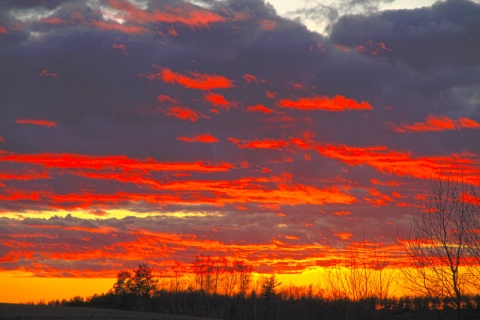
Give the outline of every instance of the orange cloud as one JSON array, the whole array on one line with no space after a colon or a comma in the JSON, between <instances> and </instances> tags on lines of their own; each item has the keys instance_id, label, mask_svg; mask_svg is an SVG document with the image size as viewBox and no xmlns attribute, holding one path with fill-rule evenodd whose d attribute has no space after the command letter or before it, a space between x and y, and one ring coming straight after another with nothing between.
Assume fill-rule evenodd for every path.
<instances>
[{"instance_id":1,"label":"orange cloud","mask_svg":"<svg viewBox=\"0 0 480 320\"><path fill-rule=\"evenodd\" d=\"M343 240L348 240L354 235L348 232L340 232L338 233L334 233L334 236L338 237Z\"/></svg>"},{"instance_id":2,"label":"orange cloud","mask_svg":"<svg viewBox=\"0 0 480 320\"><path fill-rule=\"evenodd\" d=\"M466 183L480 185L480 160L478 156L474 154L454 154L446 156L413 157L410 152L402 152L390 150L384 146L362 147L354 147L343 145L336 146L330 144L317 146L319 152L323 156L339 160L352 166L357 165L368 165L384 173L395 174L399 176L409 176L422 179L429 179L433 178L446 179L450 177L454 179L462 179Z\"/></svg>"},{"instance_id":3,"label":"orange cloud","mask_svg":"<svg viewBox=\"0 0 480 320\"><path fill-rule=\"evenodd\" d=\"M269 114L273 112L273 110L264 106L265 105L258 104L256 105L252 105L248 107L247 108L247 112L261 112L267 114Z\"/></svg>"},{"instance_id":4,"label":"orange cloud","mask_svg":"<svg viewBox=\"0 0 480 320\"><path fill-rule=\"evenodd\" d=\"M204 99L208 102L214 105L214 106L218 106L224 108L228 110L229 108L230 102L226 100L224 96L223 95L210 92L204 94Z\"/></svg>"},{"instance_id":5,"label":"orange cloud","mask_svg":"<svg viewBox=\"0 0 480 320\"><path fill-rule=\"evenodd\" d=\"M381 192L374 188L369 188L368 190L370 194L363 199L374 206L387 206L389 202L393 202L393 200L389 195L383 194Z\"/></svg>"},{"instance_id":6,"label":"orange cloud","mask_svg":"<svg viewBox=\"0 0 480 320\"><path fill-rule=\"evenodd\" d=\"M480 124L474 120L467 118L458 118L456 121L446 116L442 116L428 115L425 121L421 122L416 122L412 124L402 124L398 125L390 124L389 126L393 131L402 133L407 132L425 132L432 131L434 132L450 130L471 129L476 129L480 128Z\"/></svg>"},{"instance_id":7,"label":"orange cloud","mask_svg":"<svg viewBox=\"0 0 480 320\"><path fill-rule=\"evenodd\" d=\"M259 81L255 75L251 74L247 74L249 73L245 74L244 73L243 79L248 83L254 82L258 82Z\"/></svg>"},{"instance_id":8,"label":"orange cloud","mask_svg":"<svg viewBox=\"0 0 480 320\"><path fill-rule=\"evenodd\" d=\"M335 210L334 215L341 216L350 215L351 213L352 212L345 210L341 210L343 211L336 211Z\"/></svg>"},{"instance_id":9,"label":"orange cloud","mask_svg":"<svg viewBox=\"0 0 480 320\"><path fill-rule=\"evenodd\" d=\"M42 126L49 127L53 127L58 125L56 122L48 120L40 119L17 119L16 122L18 124L28 124Z\"/></svg>"},{"instance_id":10,"label":"orange cloud","mask_svg":"<svg viewBox=\"0 0 480 320\"><path fill-rule=\"evenodd\" d=\"M124 11L126 14L126 20L142 24L150 22L161 22L174 24L177 23L186 25L192 28L205 28L212 24L226 21L225 18L215 13L189 5L178 7L166 7L164 11L156 10L155 11L143 10L126 1L114 0L110 0L109 5L116 9Z\"/></svg>"},{"instance_id":11,"label":"orange cloud","mask_svg":"<svg viewBox=\"0 0 480 320\"><path fill-rule=\"evenodd\" d=\"M178 103L178 101L167 95L161 95L157 96L157 101L161 102L165 102Z\"/></svg>"},{"instance_id":12,"label":"orange cloud","mask_svg":"<svg viewBox=\"0 0 480 320\"><path fill-rule=\"evenodd\" d=\"M393 50L387 47L387 46L384 42L380 42L376 43L369 39L365 45L357 45L356 48L357 52L364 53L369 53L374 56L382 54L388 52L392 52Z\"/></svg>"},{"instance_id":13,"label":"orange cloud","mask_svg":"<svg viewBox=\"0 0 480 320\"><path fill-rule=\"evenodd\" d=\"M461 196L462 201L468 203L478 206L480 206L480 195L471 193L463 193Z\"/></svg>"},{"instance_id":14,"label":"orange cloud","mask_svg":"<svg viewBox=\"0 0 480 320\"><path fill-rule=\"evenodd\" d=\"M24 170L21 172L14 171L10 172L0 172L0 180L32 180L47 179L51 179L51 176L44 170L40 171L36 170Z\"/></svg>"},{"instance_id":15,"label":"orange cloud","mask_svg":"<svg viewBox=\"0 0 480 320\"><path fill-rule=\"evenodd\" d=\"M142 27L133 25L120 24L120 23L113 21L100 21L96 20L92 21L93 26L94 26L100 29L108 31L118 31L129 34L133 34L144 33L148 32L148 30Z\"/></svg>"},{"instance_id":16,"label":"orange cloud","mask_svg":"<svg viewBox=\"0 0 480 320\"><path fill-rule=\"evenodd\" d=\"M153 74L146 74L146 77L151 80L161 80L164 82L169 83L178 84L188 89L207 90L217 89L228 88L234 87L234 82L226 77L213 74L204 74L193 72L189 72L189 76L184 75L180 73L170 70L172 69L155 66L160 72Z\"/></svg>"},{"instance_id":17,"label":"orange cloud","mask_svg":"<svg viewBox=\"0 0 480 320\"><path fill-rule=\"evenodd\" d=\"M125 172L129 172L135 170L145 173L152 171L184 171L207 172L222 172L229 171L233 166L227 163L219 165L209 165L202 162L184 163L171 163L159 162L153 159L140 160L123 156L96 156L73 154L50 154L46 153L38 154L32 154L0 153L0 162L11 162L38 165L48 168L73 169L82 170L80 169L95 170L110 170L115 171L120 170Z\"/></svg>"},{"instance_id":18,"label":"orange cloud","mask_svg":"<svg viewBox=\"0 0 480 320\"><path fill-rule=\"evenodd\" d=\"M57 78L58 76L58 75L54 73L51 73L47 70L45 69L40 72L40 76L47 77Z\"/></svg>"},{"instance_id":19,"label":"orange cloud","mask_svg":"<svg viewBox=\"0 0 480 320\"><path fill-rule=\"evenodd\" d=\"M195 122L202 118L208 118L208 117L199 112L196 112L195 110L185 107L175 106L171 106L173 107L169 107L165 114L169 116L173 116L179 118L177 119L192 121L190 122Z\"/></svg>"},{"instance_id":20,"label":"orange cloud","mask_svg":"<svg viewBox=\"0 0 480 320\"><path fill-rule=\"evenodd\" d=\"M402 185L401 184L401 183L397 181L385 181L385 182L377 180L378 179L370 179L370 181L372 184L379 185L383 185L393 187Z\"/></svg>"},{"instance_id":21,"label":"orange cloud","mask_svg":"<svg viewBox=\"0 0 480 320\"><path fill-rule=\"evenodd\" d=\"M66 21L56 17L49 17L51 18L47 18L40 21L47 24L55 24L53 25L65 24L68 22Z\"/></svg>"},{"instance_id":22,"label":"orange cloud","mask_svg":"<svg viewBox=\"0 0 480 320\"><path fill-rule=\"evenodd\" d=\"M267 89L266 93L266 97L270 98L271 99L275 99L277 95L277 92L272 91L268 91Z\"/></svg>"},{"instance_id":23,"label":"orange cloud","mask_svg":"<svg viewBox=\"0 0 480 320\"><path fill-rule=\"evenodd\" d=\"M317 96L306 98L301 98L297 100L293 100L285 99L280 100L277 105L284 108L294 108L302 110L319 110L336 112L340 111L351 110L373 110L373 108L368 102L364 101L358 103L357 101L338 95L332 98L325 96Z\"/></svg>"},{"instance_id":24,"label":"orange cloud","mask_svg":"<svg viewBox=\"0 0 480 320\"><path fill-rule=\"evenodd\" d=\"M179 34L174 27L175 26L170 26L168 29L168 34L171 36L178 36Z\"/></svg>"},{"instance_id":25,"label":"orange cloud","mask_svg":"<svg viewBox=\"0 0 480 320\"><path fill-rule=\"evenodd\" d=\"M216 143L220 141L215 137L211 135L207 134L202 134L204 135L198 135L190 138L188 137L179 137L175 139L187 142L192 142L211 143Z\"/></svg>"},{"instance_id":26,"label":"orange cloud","mask_svg":"<svg viewBox=\"0 0 480 320\"><path fill-rule=\"evenodd\" d=\"M126 45L124 44L120 44L114 43L114 45L113 43L111 47L113 50L117 49L122 50L126 50Z\"/></svg>"},{"instance_id":27,"label":"orange cloud","mask_svg":"<svg viewBox=\"0 0 480 320\"><path fill-rule=\"evenodd\" d=\"M80 191L76 193L58 194L51 191L23 191L10 188L0 195L0 200L12 202L19 201L29 201L46 205L52 208L67 209L79 208L83 209L100 208L106 206L117 206L125 203L136 202L142 202L156 205L163 204L212 204L222 206L227 204L238 205L255 203L269 210L280 210L280 205L291 206L301 205L350 204L356 202L356 198L348 193L348 187L336 187L318 188L306 185L286 183L275 179L257 178L246 178L229 181L222 180L218 181L204 180L187 180L168 182L161 182L139 176L134 176L126 174L88 173L78 171L69 173L82 175L91 179L115 179L119 182L128 182L150 187L137 192L128 192L96 193Z\"/></svg>"},{"instance_id":28,"label":"orange cloud","mask_svg":"<svg viewBox=\"0 0 480 320\"><path fill-rule=\"evenodd\" d=\"M281 140L281 139L276 140L272 139L254 140L249 141L245 140L242 140L234 138L228 138L228 140L237 145L237 147L241 148L242 149L246 148L253 149L278 149L289 146L290 144L289 142Z\"/></svg>"},{"instance_id":29,"label":"orange cloud","mask_svg":"<svg viewBox=\"0 0 480 320\"><path fill-rule=\"evenodd\" d=\"M263 19L265 20L260 20L259 23L260 25L264 30L271 31L275 30L277 27L277 23L275 21L271 20Z\"/></svg>"}]
</instances>

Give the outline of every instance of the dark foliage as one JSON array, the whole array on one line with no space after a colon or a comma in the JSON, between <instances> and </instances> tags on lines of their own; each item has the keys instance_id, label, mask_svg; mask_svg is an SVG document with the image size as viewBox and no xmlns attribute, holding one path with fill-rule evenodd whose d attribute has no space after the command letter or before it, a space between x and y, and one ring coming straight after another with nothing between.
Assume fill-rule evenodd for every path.
<instances>
[{"instance_id":1,"label":"dark foliage","mask_svg":"<svg viewBox=\"0 0 480 320\"><path fill-rule=\"evenodd\" d=\"M80 297L75 297L69 300L58 301L52 301L47 304L62 306L77 306L119 309L137 311L148 311L168 314L237 320L335 320L381 320L385 319L440 320L457 319L454 300L420 297L379 300L375 298L362 299L358 301L347 299L339 299L335 300L306 296L297 298L281 296L274 294L267 298L254 292L250 295L245 297L238 295L230 296L214 294L209 294L199 291L188 290L175 293L164 290L160 290L150 297L141 296L133 294L119 295L111 291L107 293L90 297L85 300ZM480 296L465 297L466 302L462 309L462 320L480 319Z\"/></svg>"}]
</instances>

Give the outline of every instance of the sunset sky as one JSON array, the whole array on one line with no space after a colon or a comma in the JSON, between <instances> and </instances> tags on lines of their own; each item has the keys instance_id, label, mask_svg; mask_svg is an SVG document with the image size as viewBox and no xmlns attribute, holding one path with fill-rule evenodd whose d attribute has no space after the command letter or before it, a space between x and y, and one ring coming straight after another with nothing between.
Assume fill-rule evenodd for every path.
<instances>
[{"instance_id":1,"label":"sunset sky","mask_svg":"<svg viewBox=\"0 0 480 320\"><path fill-rule=\"evenodd\" d=\"M318 281L315 271L335 264L364 240L392 261L402 261L394 235L408 227L411 214L419 210L433 180L451 178L480 186L480 3L465 0L431 1L351 0L309 1L273 1L253 0L197 1L97 0L80 1L52 0L5 0L0 3L0 283L0 302L58 298L106 292L118 272L148 261L155 269L157 276L167 275L176 261L188 264L198 255L222 256L250 263L257 273L289 274L289 282Z\"/></svg>"}]
</instances>

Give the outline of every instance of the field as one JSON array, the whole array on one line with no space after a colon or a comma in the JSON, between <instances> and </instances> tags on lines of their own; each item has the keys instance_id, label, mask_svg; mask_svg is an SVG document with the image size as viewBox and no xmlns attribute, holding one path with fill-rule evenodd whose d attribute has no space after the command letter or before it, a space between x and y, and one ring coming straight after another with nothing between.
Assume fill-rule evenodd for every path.
<instances>
[{"instance_id":1,"label":"field","mask_svg":"<svg viewBox=\"0 0 480 320\"><path fill-rule=\"evenodd\" d=\"M86 319L95 320L111 320L115 319L130 320L146 319L157 320L188 320L203 319L201 318L159 314L157 313L137 312L105 309L74 307L59 307L39 305L4 304L3 304L0 304L0 319L12 319L23 319L40 320L55 319L78 320Z\"/></svg>"}]
</instances>

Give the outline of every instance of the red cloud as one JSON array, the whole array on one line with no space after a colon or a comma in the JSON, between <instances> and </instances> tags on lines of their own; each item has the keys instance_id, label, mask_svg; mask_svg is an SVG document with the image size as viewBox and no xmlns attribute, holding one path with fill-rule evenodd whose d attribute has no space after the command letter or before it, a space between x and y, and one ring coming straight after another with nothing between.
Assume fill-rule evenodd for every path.
<instances>
[{"instance_id":1,"label":"red cloud","mask_svg":"<svg viewBox=\"0 0 480 320\"><path fill-rule=\"evenodd\" d=\"M224 108L228 110L229 108L230 102L226 100L224 96L223 95L210 92L206 93L204 95L205 100L215 106L223 107Z\"/></svg>"},{"instance_id":2,"label":"red cloud","mask_svg":"<svg viewBox=\"0 0 480 320\"><path fill-rule=\"evenodd\" d=\"M126 1L110 0L109 3L113 8L124 11L126 15L127 20L142 24L150 22L180 23L188 26L192 28L204 28L209 26L211 24L227 21L225 18L213 12L197 8L189 5L180 7L166 7L164 11L157 10L150 13L148 10L143 10Z\"/></svg>"},{"instance_id":3,"label":"red cloud","mask_svg":"<svg viewBox=\"0 0 480 320\"><path fill-rule=\"evenodd\" d=\"M245 74L243 77L246 82L248 83L253 82L257 82L257 79L254 75L250 74Z\"/></svg>"},{"instance_id":4,"label":"red cloud","mask_svg":"<svg viewBox=\"0 0 480 320\"><path fill-rule=\"evenodd\" d=\"M0 155L0 162L11 162L38 165L48 168L87 170L118 170L126 172L134 170L143 172L156 171L184 171L207 172L223 172L227 171L234 166L225 163L218 166L205 164L201 162L189 163L170 163L158 162L153 159L140 160L123 156L104 156L106 157L72 154L50 154L46 153L40 154L25 154L5 153Z\"/></svg>"},{"instance_id":5,"label":"red cloud","mask_svg":"<svg viewBox=\"0 0 480 320\"><path fill-rule=\"evenodd\" d=\"M275 21L271 20L263 19L265 20L260 20L259 23L260 25L264 30L271 31L275 30L277 27L277 23Z\"/></svg>"},{"instance_id":6,"label":"red cloud","mask_svg":"<svg viewBox=\"0 0 480 320\"><path fill-rule=\"evenodd\" d=\"M264 106L265 105L258 104L257 105L253 105L248 107L247 110L247 112L261 112L267 114L269 114L273 112L273 110Z\"/></svg>"},{"instance_id":7,"label":"red cloud","mask_svg":"<svg viewBox=\"0 0 480 320\"><path fill-rule=\"evenodd\" d=\"M49 127L53 127L58 125L56 122L47 120L39 119L17 119L16 122L18 124L29 124L42 126Z\"/></svg>"},{"instance_id":8,"label":"red cloud","mask_svg":"<svg viewBox=\"0 0 480 320\"><path fill-rule=\"evenodd\" d=\"M178 84L188 89L207 90L226 88L234 87L234 82L226 77L213 74L204 74L193 72L189 72L189 76L184 75L180 73L172 71L172 70L168 68L156 67L160 72L153 74L147 74L146 77L151 80L155 80L156 79L164 81L164 82Z\"/></svg>"},{"instance_id":9,"label":"red cloud","mask_svg":"<svg viewBox=\"0 0 480 320\"><path fill-rule=\"evenodd\" d=\"M346 232L337 232L339 233L334 233L334 236L338 237L342 240L349 240L353 235L352 233Z\"/></svg>"},{"instance_id":10,"label":"red cloud","mask_svg":"<svg viewBox=\"0 0 480 320\"><path fill-rule=\"evenodd\" d=\"M290 144L289 142L281 140L268 139L258 140L246 141L248 140L241 140L234 138L228 138L228 140L237 145L237 147L241 148L260 149L278 149L289 146Z\"/></svg>"},{"instance_id":11,"label":"red cloud","mask_svg":"<svg viewBox=\"0 0 480 320\"><path fill-rule=\"evenodd\" d=\"M207 134L202 134L204 135L198 135L190 138L188 137L178 137L177 140L179 140L187 142L192 142L211 143L216 143L220 141L215 137L211 135Z\"/></svg>"},{"instance_id":12,"label":"red cloud","mask_svg":"<svg viewBox=\"0 0 480 320\"><path fill-rule=\"evenodd\" d=\"M275 99L277 95L277 92L271 91L273 92L269 91L266 91L266 96L271 99Z\"/></svg>"},{"instance_id":13,"label":"red cloud","mask_svg":"<svg viewBox=\"0 0 480 320\"><path fill-rule=\"evenodd\" d=\"M28 170L23 170L23 172L18 172L14 171L10 172L0 172L0 180L26 180L24 181L30 180L49 179L52 177L44 170L30 170L26 169Z\"/></svg>"},{"instance_id":14,"label":"red cloud","mask_svg":"<svg viewBox=\"0 0 480 320\"><path fill-rule=\"evenodd\" d=\"M47 24L59 25L60 24L65 24L68 22L57 17L50 17L42 20L40 21Z\"/></svg>"},{"instance_id":15,"label":"red cloud","mask_svg":"<svg viewBox=\"0 0 480 320\"><path fill-rule=\"evenodd\" d=\"M393 202L393 200L389 195L383 194L378 190L374 188L368 188L369 194L363 199L374 206L387 206L389 202Z\"/></svg>"},{"instance_id":16,"label":"red cloud","mask_svg":"<svg viewBox=\"0 0 480 320\"><path fill-rule=\"evenodd\" d=\"M243 78L247 83L256 82L267 82L264 80L259 80L255 75L246 73L247 74L244 74Z\"/></svg>"},{"instance_id":17,"label":"red cloud","mask_svg":"<svg viewBox=\"0 0 480 320\"><path fill-rule=\"evenodd\" d=\"M107 22L105 21L99 21L95 20L92 22L93 26L94 26L100 29L110 31L118 31L129 34L135 34L148 32L148 30L144 28L139 26L122 24L112 21Z\"/></svg>"},{"instance_id":18,"label":"red cloud","mask_svg":"<svg viewBox=\"0 0 480 320\"><path fill-rule=\"evenodd\" d=\"M208 118L208 117L192 109L185 107L175 106L171 106L173 107L169 107L165 114L169 116L173 116L179 118L177 119L186 120L193 122L197 121L202 118Z\"/></svg>"},{"instance_id":19,"label":"red cloud","mask_svg":"<svg viewBox=\"0 0 480 320\"><path fill-rule=\"evenodd\" d=\"M411 124L402 124L398 125L390 124L390 127L393 131L402 133L405 132L425 132L432 131L434 132L450 130L471 129L476 129L480 128L480 123L468 118L460 118L456 120L451 119L446 116L441 116L429 115L424 122L418 122Z\"/></svg>"},{"instance_id":20,"label":"red cloud","mask_svg":"<svg viewBox=\"0 0 480 320\"><path fill-rule=\"evenodd\" d=\"M161 102L165 102L178 103L178 101L167 95L161 95L157 96L157 101Z\"/></svg>"},{"instance_id":21,"label":"red cloud","mask_svg":"<svg viewBox=\"0 0 480 320\"><path fill-rule=\"evenodd\" d=\"M370 181L372 184L379 185L389 186L391 187L400 186L401 184L400 182L396 181L389 181L383 182L376 179L370 179Z\"/></svg>"},{"instance_id":22,"label":"red cloud","mask_svg":"<svg viewBox=\"0 0 480 320\"><path fill-rule=\"evenodd\" d=\"M179 34L174 27L175 26L170 26L168 29L168 34L171 36L178 36Z\"/></svg>"},{"instance_id":23,"label":"red cloud","mask_svg":"<svg viewBox=\"0 0 480 320\"><path fill-rule=\"evenodd\" d=\"M466 183L480 185L480 160L478 156L474 154L455 154L447 156L413 157L410 152L402 152L390 150L384 146L362 147L354 147L343 145L338 146L330 145L317 146L319 152L324 156L342 161L352 166L357 165L368 165L376 169L381 172L403 176L409 176L422 179L429 179L433 178L444 179L461 179Z\"/></svg>"},{"instance_id":24,"label":"red cloud","mask_svg":"<svg viewBox=\"0 0 480 320\"><path fill-rule=\"evenodd\" d=\"M48 72L45 68L44 71L43 69L40 73L40 76L48 77L57 78L58 76L57 74Z\"/></svg>"},{"instance_id":25,"label":"red cloud","mask_svg":"<svg viewBox=\"0 0 480 320\"><path fill-rule=\"evenodd\" d=\"M1 135L0 137L0 143L4 143L5 141L3 137Z\"/></svg>"},{"instance_id":26,"label":"red cloud","mask_svg":"<svg viewBox=\"0 0 480 320\"><path fill-rule=\"evenodd\" d=\"M357 52L364 53L369 53L372 55L378 55L384 53L393 51L393 50L387 47L385 43L381 42L376 43L372 40L368 40L366 44L367 45L357 45L356 48Z\"/></svg>"},{"instance_id":27,"label":"red cloud","mask_svg":"<svg viewBox=\"0 0 480 320\"><path fill-rule=\"evenodd\" d=\"M113 44L112 44L111 48L114 49L124 50L126 49L126 45L124 44L119 44L115 43Z\"/></svg>"},{"instance_id":28,"label":"red cloud","mask_svg":"<svg viewBox=\"0 0 480 320\"><path fill-rule=\"evenodd\" d=\"M373 108L368 102L364 101L360 103L352 99L347 98L343 96L337 95L336 97L330 98L326 96L317 96L306 98L301 98L297 100L282 99L278 102L278 106L286 108L296 108L302 110L310 110L339 111L344 111L348 109L355 110L373 110Z\"/></svg>"},{"instance_id":29,"label":"red cloud","mask_svg":"<svg viewBox=\"0 0 480 320\"><path fill-rule=\"evenodd\" d=\"M8 31L4 26L0 25L0 34L7 34L8 32Z\"/></svg>"}]
</instances>

